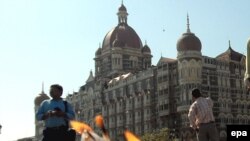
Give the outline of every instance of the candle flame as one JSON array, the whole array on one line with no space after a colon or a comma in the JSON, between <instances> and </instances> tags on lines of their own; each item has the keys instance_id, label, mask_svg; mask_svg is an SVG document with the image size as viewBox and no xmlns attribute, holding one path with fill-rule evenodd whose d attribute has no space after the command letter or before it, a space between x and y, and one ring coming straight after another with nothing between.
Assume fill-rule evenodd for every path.
<instances>
[{"instance_id":1,"label":"candle flame","mask_svg":"<svg viewBox=\"0 0 250 141\"><path fill-rule=\"evenodd\" d=\"M103 137L104 141L110 141L110 138L106 129L105 128L104 124L104 120L102 116L103 115L97 115L95 118L95 122L98 127L101 128L101 129L103 133Z\"/></svg>"},{"instance_id":2,"label":"candle flame","mask_svg":"<svg viewBox=\"0 0 250 141\"><path fill-rule=\"evenodd\" d=\"M97 115L95 118L95 122L98 127L100 128L104 128L104 126L103 117L101 115Z\"/></svg>"},{"instance_id":3,"label":"candle flame","mask_svg":"<svg viewBox=\"0 0 250 141\"><path fill-rule=\"evenodd\" d=\"M137 135L135 135L131 132L127 130L124 132L125 137L127 141L139 141L141 140L137 137L135 136Z\"/></svg>"},{"instance_id":4,"label":"candle flame","mask_svg":"<svg viewBox=\"0 0 250 141\"><path fill-rule=\"evenodd\" d=\"M90 126L83 122L72 120L70 122L71 127L78 133L81 134L81 141L110 141L110 139L108 135L107 131L104 126L103 119L104 118L100 115L99 115L95 117L95 121L96 125L102 129L103 133L103 137L101 137L93 131L93 130ZM131 132L127 130L123 132L126 139L126 141L140 141L140 139L135 135Z\"/></svg>"},{"instance_id":5,"label":"candle flame","mask_svg":"<svg viewBox=\"0 0 250 141\"><path fill-rule=\"evenodd\" d=\"M88 125L82 122L72 120L71 122L70 120L70 126L71 124L72 128L76 130L76 132L79 132L77 133L82 134L85 130L88 131L92 131L92 128Z\"/></svg>"}]
</instances>

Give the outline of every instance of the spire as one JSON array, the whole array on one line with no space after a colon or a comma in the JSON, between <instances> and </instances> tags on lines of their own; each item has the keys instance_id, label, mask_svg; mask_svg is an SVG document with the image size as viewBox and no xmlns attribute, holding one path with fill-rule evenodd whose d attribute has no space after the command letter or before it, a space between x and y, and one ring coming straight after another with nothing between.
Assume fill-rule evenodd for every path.
<instances>
[{"instance_id":1,"label":"spire","mask_svg":"<svg viewBox=\"0 0 250 141\"><path fill-rule=\"evenodd\" d=\"M99 41L99 48L101 48L101 43Z\"/></svg>"},{"instance_id":2,"label":"spire","mask_svg":"<svg viewBox=\"0 0 250 141\"><path fill-rule=\"evenodd\" d=\"M90 75L93 76L93 73L91 68L90 73Z\"/></svg>"},{"instance_id":3,"label":"spire","mask_svg":"<svg viewBox=\"0 0 250 141\"><path fill-rule=\"evenodd\" d=\"M42 82L42 94L44 94L44 82Z\"/></svg>"},{"instance_id":4,"label":"spire","mask_svg":"<svg viewBox=\"0 0 250 141\"><path fill-rule=\"evenodd\" d=\"M229 39L229 48L231 48L231 44Z\"/></svg>"},{"instance_id":5,"label":"spire","mask_svg":"<svg viewBox=\"0 0 250 141\"><path fill-rule=\"evenodd\" d=\"M122 6L123 4L123 0L121 2Z\"/></svg>"},{"instance_id":6,"label":"spire","mask_svg":"<svg viewBox=\"0 0 250 141\"><path fill-rule=\"evenodd\" d=\"M147 40L145 40L145 45L147 45Z\"/></svg>"},{"instance_id":7,"label":"spire","mask_svg":"<svg viewBox=\"0 0 250 141\"><path fill-rule=\"evenodd\" d=\"M86 82L90 82L94 80L94 78L92 70L90 70L90 74L89 77Z\"/></svg>"},{"instance_id":8,"label":"spire","mask_svg":"<svg viewBox=\"0 0 250 141\"><path fill-rule=\"evenodd\" d=\"M191 33L190 28L189 20L189 16L187 12L187 33Z\"/></svg>"}]
</instances>

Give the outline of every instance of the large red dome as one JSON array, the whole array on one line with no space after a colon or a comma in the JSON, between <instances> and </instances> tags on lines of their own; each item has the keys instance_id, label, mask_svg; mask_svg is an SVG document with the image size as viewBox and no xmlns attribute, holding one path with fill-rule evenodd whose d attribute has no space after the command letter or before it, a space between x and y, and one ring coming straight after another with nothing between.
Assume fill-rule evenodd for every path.
<instances>
[{"instance_id":1,"label":"large red dome","mask_svg":"<svg viewBox=\"0 0 250 141\"><path fill-rule=\"evenodd\" d=\"M137 34L134 29L125 23L120 23L122 24L117 24L119 25L109 31L106 35L103 41L103 45L102 48L104 49L108 49L112 47L114 47L115 44L113 44L114 40L115 42L119 41L119 47L125 47L138 48L138 49L142 48L142 45L141 40ZM116 45L115 47L117 47Z\"/></svg>"}]
</instances>

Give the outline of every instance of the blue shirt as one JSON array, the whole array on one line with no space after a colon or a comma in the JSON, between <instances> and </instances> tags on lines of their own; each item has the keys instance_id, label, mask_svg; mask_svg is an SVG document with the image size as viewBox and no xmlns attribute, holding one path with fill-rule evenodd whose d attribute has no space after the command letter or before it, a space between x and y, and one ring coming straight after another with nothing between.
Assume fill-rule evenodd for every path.
<instances>
[{"instance_id":1,"label":"blue shirt","mask_svg":"<svg viewBox=\"0 0 250 141\"><path fill-rule=\"evenodd\" d=\"M37 121L38 120L42 120L42 116L48 112L48 111L53 110L56 108L60 108L64 113L65 111L65 106L63 100L55 100L51 99L53 100L44 100L41 104L36 114ZM45 120L45 127L56 127L64 125L66 125L65 119L63 117L59 117L53 116L54 117L50 117ZM71 105L67 101L67 113L66 113L69 120L73 119L75 116L75 114Z\"/></svg>"}]
</instances>

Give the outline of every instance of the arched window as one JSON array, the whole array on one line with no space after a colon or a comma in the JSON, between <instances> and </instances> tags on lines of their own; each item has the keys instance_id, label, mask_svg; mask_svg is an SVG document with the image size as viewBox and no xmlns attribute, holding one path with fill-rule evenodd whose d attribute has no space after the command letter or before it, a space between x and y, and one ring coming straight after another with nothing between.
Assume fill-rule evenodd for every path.
<instances>
[{"instance_id":1,"label":"arched window","mask_svg":"<svg viewBox=\"0 0 250 141\"><path fill-rule=\"evenodd\" d=\"M233 123L233 118L232 114L228 114L227 116L228 120L228 123L231 124Z\"/></svg>"},{"instance_id":2,"label":"arched window","mask_svg":"<svg viewBox=\"0 0 250 141\"><path fill-rule=\"evenodd\" d=\"M219 116L218 116L221 122L221 123L225 123L226 122L225 117L226 117L224 113L220 113Z\"/></svg>"}]
</instances>

